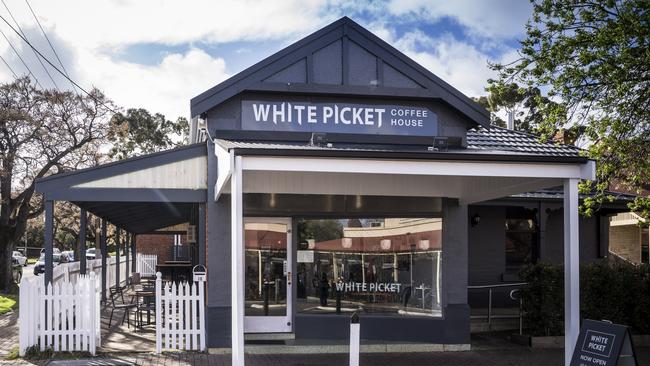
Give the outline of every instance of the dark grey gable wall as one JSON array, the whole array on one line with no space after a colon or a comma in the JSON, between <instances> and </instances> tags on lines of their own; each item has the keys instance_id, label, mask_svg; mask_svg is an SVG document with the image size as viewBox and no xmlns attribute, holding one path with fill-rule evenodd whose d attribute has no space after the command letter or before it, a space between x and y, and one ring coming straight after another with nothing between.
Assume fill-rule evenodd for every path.
<instances>
[{"instance_id":1,"label":"dark grey gable wall","mask_svg":"<svg viewBox=\"0 0 650 366\"><path fill-rule=\"evenodd\" d=\"M391 46L348 18L343 18L335 22L254 65L238 74L193 98L191 102L192 116L197 116L207 112L243 92L258 92L357 97L377 97L432 101L450 106L473 125L489 126L489 113L469 98Z\"/></svg>"},{"instance_id":2,"label":"dark grey gable wall","mask_svg":"<svg viewBox=\"0 0 650 366\"><path fill-rule=\"evenodd\" d=\"M283 83L287 84L300 83L308 83L328 85L341 85L364 86L395 88L422 89L423 87L412 78L407 76L356 42L350 40L345 36L315 51L296 62L265 79L264 82L271 83Z\"/></svg>"}]
</instances>

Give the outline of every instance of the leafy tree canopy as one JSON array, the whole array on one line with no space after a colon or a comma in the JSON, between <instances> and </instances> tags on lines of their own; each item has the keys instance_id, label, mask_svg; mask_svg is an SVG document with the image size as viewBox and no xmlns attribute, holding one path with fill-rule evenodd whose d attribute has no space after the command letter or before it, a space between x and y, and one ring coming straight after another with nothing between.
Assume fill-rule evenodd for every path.
<instances>
[{"instance_id":1,"label":"leafy tree canopy","mask_svg":"<svg viewBox=\"0 0 650 366\"><path fill-rule=\"evenodd\" d=\"M99 147L105 139L105 132L112 104L99 90L92 90L88 96L82 96L69 92L37 89L28 77L17 79L13 82L0 85L0 290L11 290L11 253L24 234L28 220L38 218L43 210L42 199L35 191L35 180L48 175L94 165L97 162Z\"/></svg>"},{"instance_id":2,"label":"leafy tree canopy","mask_svg":"<svg viewBox=\"0 0 650 366\"><path fill-rule=\"evenodd\" d=\"M115 114L111 120L108 139L112 145L111 154L118 159L124 159L135 155L146 154L169 149L187 143L187 139L189 134L189 124L186 118L180 117L175 121L168 120L165 116L159 113L153 114L143 108L138 109L129 109L124 113Z\"/></svg>"},{"instance_id":3,"label":"leafy tree canopy","mask_svg":"<svg viewBox=\"0 0 650 366\"><path fill-rule=\"evenodd\" d=\"M540 103L539 118L535 118L532 127L546 139L551 138L560 130L584 131L584 139L589 142L588 156L597 160L597 181L582 183L582 191L595 189L600 193L596 198L586 200L583 210L590 215L597 204L608 198L603 194L613 181L642 196L630 207L646 217L650 216L650 200L647 193L650 189L650 107L650 2L642 0L533 0L533 16L526 26L526 36L520 43L519 58L510 64L494 64L490 66L499 73L499 78L490 82L489 90L517 101L520 95L535 90L543 90L548 103ZM513 84L518 85L515 97L511 97ZM533 100L540 101L543 97L534 93Z\"/></svg>"}]
</instances>

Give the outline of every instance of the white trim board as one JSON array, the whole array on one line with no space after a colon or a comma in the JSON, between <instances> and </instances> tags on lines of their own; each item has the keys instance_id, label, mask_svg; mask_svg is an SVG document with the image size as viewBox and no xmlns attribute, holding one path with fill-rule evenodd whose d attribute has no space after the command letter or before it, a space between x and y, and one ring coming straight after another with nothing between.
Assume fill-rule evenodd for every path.
<instances>
[{"instance_id":1,"label":"white trim board","mask_svg":"<svg viewBox=\"0 0 650 366\"><path fill-rule=\"evenodd\" d=\"M396 174L401 175L470 176L508 177L549 178L562 178L595 179L595 164L592 160L584 164L569 164L505 162L443 161L402 160L374 159L322 158L300 157L275 157L245 156L242 160L242 170L267 171L325 172L330 173Z\"/></svg>"}]
</instances>

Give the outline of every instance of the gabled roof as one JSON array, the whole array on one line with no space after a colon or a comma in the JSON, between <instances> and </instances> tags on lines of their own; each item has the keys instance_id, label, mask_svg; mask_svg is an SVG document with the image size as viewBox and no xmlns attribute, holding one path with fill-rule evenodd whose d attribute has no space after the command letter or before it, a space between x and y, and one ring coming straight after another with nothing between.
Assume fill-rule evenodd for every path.
<instances>
[{"instance_id":1,"label":"gabled roof","mask_svg":"<svg viewBox=\"0 0 650 366\"><path fill-rule=\"evenodd\" d=\"M454 108L478 125L489 126L489 113L482 107L453 87L393 47L347 17L344 17L293 44L193 98L191 102L191 115L194 117L204 113L232 97L245 91L258 92L295 93L330 95L367 96L432 100L439 100ZM376 73L376 78L368 83L368 74Z\"/></svg>"}]
</instances>

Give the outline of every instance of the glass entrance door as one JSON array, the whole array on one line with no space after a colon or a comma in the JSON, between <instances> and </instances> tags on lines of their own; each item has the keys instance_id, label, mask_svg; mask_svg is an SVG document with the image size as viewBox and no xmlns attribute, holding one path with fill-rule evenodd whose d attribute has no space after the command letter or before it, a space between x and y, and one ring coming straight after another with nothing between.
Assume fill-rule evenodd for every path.
<instances>
[{"instance_id":1,"label":"glass entrance door","mask_svg":"<svg viewBox=\"0 0 650 366\"><path fill-rule=\"evenodd\" d=\"M244 223L245 259L245 333L262 333L291 332L291 299L292 295L291 282L292 255L291 242L291 218L246 218Z\"/></svg>"}]
</instances>

